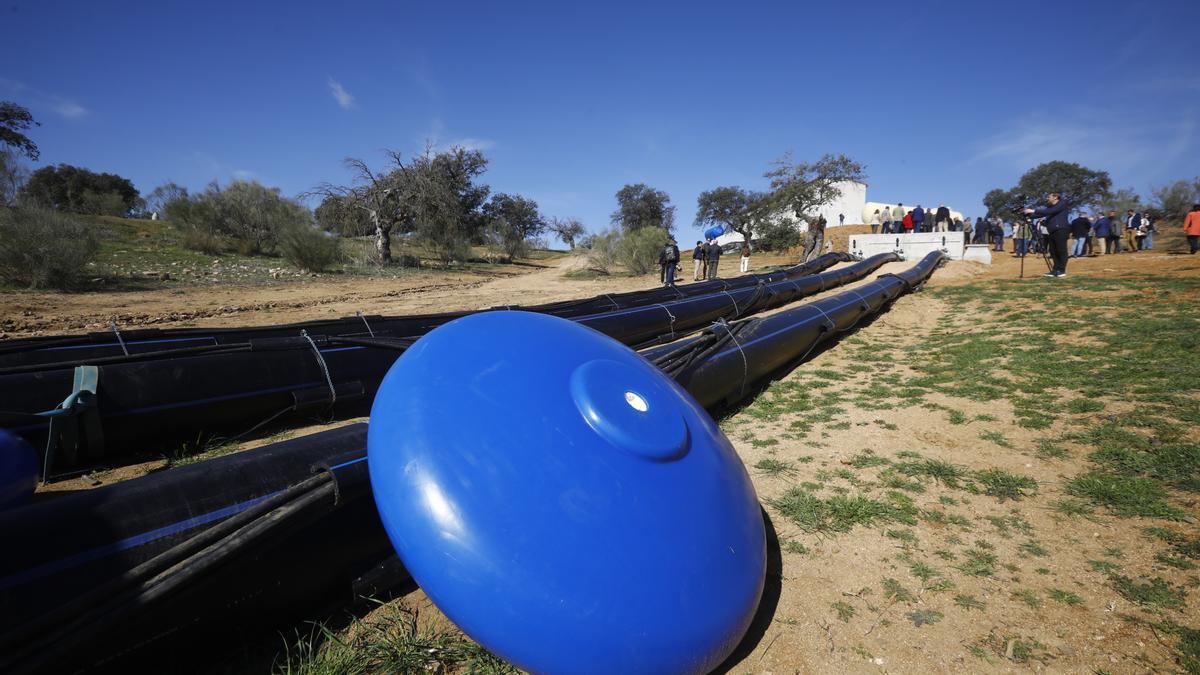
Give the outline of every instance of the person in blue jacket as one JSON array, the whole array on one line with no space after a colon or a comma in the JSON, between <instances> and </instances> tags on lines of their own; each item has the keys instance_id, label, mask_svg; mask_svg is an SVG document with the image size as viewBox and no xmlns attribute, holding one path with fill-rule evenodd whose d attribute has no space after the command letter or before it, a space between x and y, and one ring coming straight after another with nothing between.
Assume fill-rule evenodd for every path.
<instances>
[{"instance_id":1,"label":"person in blue jacket","mask_svg":"<svg viewBox=\"0 0 1200 675\"><path fill-rule=\"evenodd\" d=\"M1042 224L1053 263L1052 269L1043 276L1058 278L1065 278L1068 257L1067 242L1070 232L1070 228L1067 218L1068 206L1059 193L1049 193L1046 199L1047 205L1042 207L1024 209L1024 213L1045 219Z\"/></svg>"},{"instance_id":2,"label":"person in blue jacket","mask_svg":"<svg viewBox=\"0 0 1200 675\"><path fill-rule=\"evenodd\" d=\"M1101 214L1093 226L1093 230L1099 255L1103 255L1107 253L1107 243L1112 234L1112 221L1107 215Z\"/></svg>"},{"instance_id":3,"label":"person in blue jacket","mask_svg":"<svg viewBox=\"0 0 1200 675\"><path fill-rule=\"evenodd\" d=\"M913 232L924 232L923 225L925 219L925 215L924 211L920 205L917 205L913 212L913 223L914 225Z\"/></svg>"}]
</instances>

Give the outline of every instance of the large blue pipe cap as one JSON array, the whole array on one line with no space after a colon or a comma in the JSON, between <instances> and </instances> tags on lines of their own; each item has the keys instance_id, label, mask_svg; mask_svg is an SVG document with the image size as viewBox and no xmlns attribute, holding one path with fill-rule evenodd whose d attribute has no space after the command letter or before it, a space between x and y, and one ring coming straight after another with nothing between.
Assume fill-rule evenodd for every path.
<instances>
[{"instance_id":1,"label":"large blue pipe cap","mask_svg":"<svg viewBox=\"0 0 1200 675\"><path fill-rule=\"evenodd\" d=\"M719 665L740 642L758 606L765 574L765 539L760 507L743 464L707 413L682 389L630 349L584 326L548 315L496 311L467 316L438 328L414 344L389 370L374 401L368 435L368 459L375 500L388 536L413 577L446 615L483 646L522 669L552 673L703 673Z\"/></svg>"},{"instance_id":2,"label":"large blue pipe cap","mask_svg":"<svg viewBox=\"0 0 1200 675\"><path fill-rule=\"evenodd\" d=\"M37 453L29 444L19 437L3 429L0 429L0 508L6 508L20 505L27 501L35 492L37 481Z\"/></svg>"}]
</instances>

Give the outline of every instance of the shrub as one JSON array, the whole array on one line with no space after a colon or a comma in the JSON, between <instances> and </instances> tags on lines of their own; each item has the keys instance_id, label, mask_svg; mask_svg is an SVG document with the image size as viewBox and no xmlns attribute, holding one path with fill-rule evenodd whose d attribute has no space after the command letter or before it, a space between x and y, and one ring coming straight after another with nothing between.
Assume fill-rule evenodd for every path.
<instances>
[{"instance_id":1,"label":"shrub","mask_svg":"<svg viewBox=\"0 0 1200 675\"><path fill-rule=\"evenodd\" d=\"M0 209L0 278L11 283L25 285L32 288L49 287L64 289L75 285L98 250L98 242L87 227L53 211L34 208Z\"/></svg>"},{"instance_id":2,"label":"shrub","mask_svg":"<svg viewBox=\"0 0 1200 675\"><path fill-rule=\"evenodd\" d=\"M664 228L646 227L628 232L621 238L616 247L616 259L634 275L644 275L649 273L657 266L659 255L669 236L668 232Z\"/></svg>"},{"instance_id":3,"label":"shrub","mask_svg":"<svg viewBox=\"0 0 1200 675\"><path fill-rule=\"evenodd\" d=\"M220 236L211 230L202 226L184 225L179 228L181 235L181 245L185 248L211 255L218 255L224 248L224 243Z\"/></svg>"},{"instance_id":4,"label":"shrub","mask_svg":"<svg viewBox=\"0 0 1200 675\"><path fill-rule=\"evenodd\" d=\"M341 253L338 240L308 225L293 225L285 228L279 233L279 249L285 259L300 269L313 272L322 272L340 259Z\"/></svg>"},{"instance_id":5,"label":"shrub","mask_svg":"<svg viewBox=\"0 0 1200 675\"><path fill-rule=\"evenodd\" d=\"M617 258L617 247L621 240L621 233L616 230L612 230L589 237L587 258L589 266L593 270L606 274L610 274L615 266Z\"/></svg>"},{"instance_id":6,"label":"shrub","mask_svg":"<svg viewBox=\"0 0 1200 675\"><path fill-rule=\"evenodd\" d=\"M277 250L281 233L287 228L310 224L311 216L307 208L282 196L278 188L268 188L252 181L235 181L222 190L215 182L198 195L174 200L167 205L167 216L185 232L191 230L195 233L185 237L184 246L190 242L198 246L211 246L214 240L227 239L240 254L247 255L272 254Z\"/></svg>"}]
</instances>

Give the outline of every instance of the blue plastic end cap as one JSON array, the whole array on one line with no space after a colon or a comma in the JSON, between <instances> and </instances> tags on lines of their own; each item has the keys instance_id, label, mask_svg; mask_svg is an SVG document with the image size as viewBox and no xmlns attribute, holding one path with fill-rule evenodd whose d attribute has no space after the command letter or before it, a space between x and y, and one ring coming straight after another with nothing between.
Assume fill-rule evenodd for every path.
<instances>
[{"instance_id":1,"label":"blue plastic end cap","mask_svg":"<svg viewBox=\"0 0 1200 675\"><path fill-rule=\"evenodd\" d=\"M0 509L18 506L28 501L35 491L37 482L37 453L26 441L6 430L0 428Z\"/></svg>"},{"instance_id":2,"label":"blue plastic end cap","mask_svg":"<svg viewBox=\"0 0 1200 675\"><path fill-rule=\"evenodd\" d=\"M708 672L722 662L743 638L759 602L765 574L765 537L759 504L741 460L705 411L680 387L630 349L593 330L559 318L523 312L494 311L468 316L435 329L406 351L386 375L374 401L368 435L368 461L375 500L386 531L409 571L442 611L478 643L521 668L536 672Z\"/></svg>"}]
</instances>

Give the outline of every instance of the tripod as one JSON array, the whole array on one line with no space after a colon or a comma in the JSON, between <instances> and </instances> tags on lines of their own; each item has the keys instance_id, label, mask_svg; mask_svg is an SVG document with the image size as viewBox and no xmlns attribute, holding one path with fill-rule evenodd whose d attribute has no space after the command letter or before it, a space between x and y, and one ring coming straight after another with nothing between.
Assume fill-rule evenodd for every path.
<instances>
[{"instance_id":1,"label":"tripod","mask_svg":"<svg viewBox=\"0 0 1200 675\"><path fill-rule=\"evenodd\" d=\"M1014 233L1018 233L1023 230L1027 233L1033 235L1034 239L1026 238L1025 242L1036 241L1041 251L1041 255L1047 267L1048 272L1053 271L1053 266L1048 256L1048 247L1045 236L1040 232L1040 229L1035 229L1034 226L1026 215L1020 214L1014 222L1017 228ZM1028 248L1028 243L1026 243L1026 249L1023 255L1020 256L1020 267L1019 278L1024 279L1024 262L1029 253Z\"/></svg>"}]
</instances>

